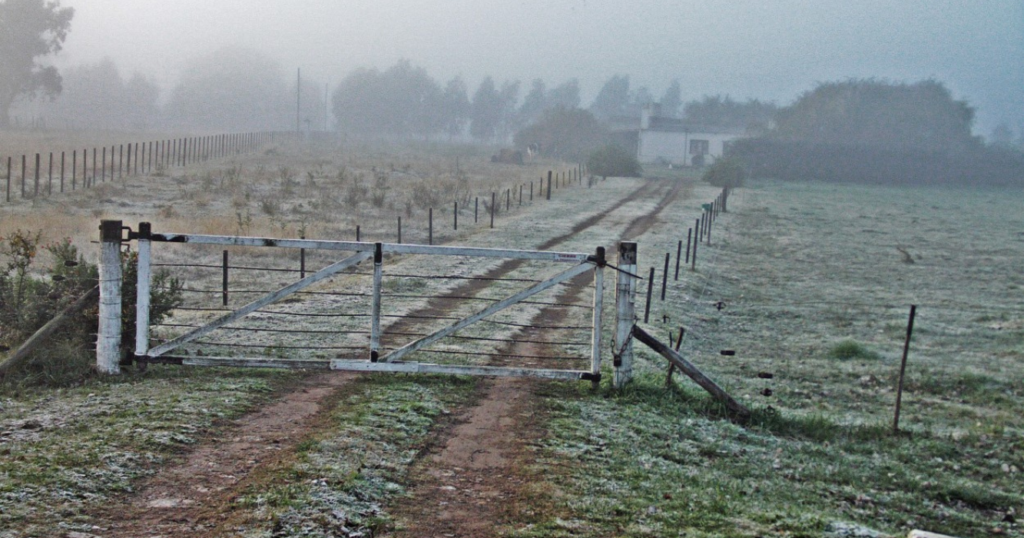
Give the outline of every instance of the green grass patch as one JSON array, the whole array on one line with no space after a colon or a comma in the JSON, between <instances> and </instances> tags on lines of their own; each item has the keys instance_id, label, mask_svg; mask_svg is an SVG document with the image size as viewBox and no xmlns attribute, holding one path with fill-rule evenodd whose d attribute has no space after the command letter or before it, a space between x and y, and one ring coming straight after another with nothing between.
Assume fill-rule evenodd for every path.
<instances>
[{"instance_id":1,"label":"green grass patch","mask_svg":"<svg viewBox=\"0 0 1024 538\"><path fill-rule=\"evenodd\" d=\"M860 359L865 360L877 360L881 358L879 354L872 351L862 344L852 339L846 339L835 344L828 350L828 356L835 359L845 361Z\"/></svg>"}]
</instances>

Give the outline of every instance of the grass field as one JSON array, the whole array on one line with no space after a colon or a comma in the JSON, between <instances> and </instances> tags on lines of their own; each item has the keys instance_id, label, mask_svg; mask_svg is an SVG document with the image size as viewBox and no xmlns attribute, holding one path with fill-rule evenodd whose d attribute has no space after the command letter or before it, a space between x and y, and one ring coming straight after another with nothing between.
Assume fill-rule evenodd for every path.
<instances>
[{"instance_id":1,"label":"grass field","mask_svg":"<svg viewBox=\"0 0 1024 538\"><path fill-rule=\"evenodd\" d=\"M1022 535L1014 519L1023 508L1024 426L1019 411L1024 401L1024 224L1018 192L864 187L756 181L731 195L728 211L714 225L711 245L701 245L696 273L682 267L678 282L671 278L666 301L655 300L647 330L662 338L684 325L683 354L753 410L752 421L738 425L684 377L665 387L666 362L637 346L636 380L624 391L562 383L537 384L530 414L541 432L518 463L526 485L503 510L496 532L513 536L898 536L915 527L961 536ZM539 178L548 162L525 168L491 165L481 152L446 153L434 148L343 147L331 151L286 148L160 176L108 183L95 190L3 207L0 229L43 229L50 240L69 235L87 251L99 219L151 220L160 231L281 235L352 239L357 222L368 239L391 240L394 219L412 205L407 243L425 239L424 212L414 192L458 195L459 180L473 197ZM252 370L152 368L60 389L4 387L0 393L0 537L51 536L72 531L103 535L93 515L96 507L133 492L141 480L219 435L234 419L294 388L304 375ZM260 470L233 503L231 520L217 531L226 536L338 536L350 531L384 531L397 525L388 508L408 491L409 470L459 409L473 404L479 382L473 379L401 376L360 378L340 392L315 432L300 441L294 454ZM502 215L498 226L440 226L434 237L449 243L533 248L638 188L637 180L610 179L592 189L580 188ZM658 217L658 222L638 239L641 274L660 265L718 189L697 183ZM594 246L616 240L633 217L648 212L657 200L650 197L625 204L599 225L568 239L557 249L590 252ZM900 435L891 434L895 382L910 303L919 307L909 359ZM379 208L368 198L378 170L386 173L387 195ZM368 193L351 207L343 199L360 173ZM418 291L442 292L450 285L438 281ZM277 264L252 251L239 259ZM397 268L414 267L413 260L395 260ZM529 266L509 276L531 276ZM614 303L609 289L606 320ZM516 312L527 319L537 309Z\"/></svg>"}]
</instances>

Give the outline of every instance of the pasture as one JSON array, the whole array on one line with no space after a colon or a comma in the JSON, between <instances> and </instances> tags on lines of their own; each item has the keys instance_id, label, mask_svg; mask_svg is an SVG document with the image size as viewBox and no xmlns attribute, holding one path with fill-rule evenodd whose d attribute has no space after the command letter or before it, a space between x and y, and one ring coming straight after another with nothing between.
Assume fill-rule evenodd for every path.
<instances>
[{"instance_id":1,"label":"pasture","mask_svg":"<svg viewBox=\"0 0 1024 538\"><path fill-rule=\"evenodd\" d=\"M510 199L490 229L484 204L474 224L471 205L571 166L564 163L492 164L480 149L444 146L343 145L279 145L251 155L100 184L96 189L11 203L0 211L0 234L17 228L42 231L46 240L68 237L93 257L98 220L150 221L157 231L355 240L394 241L401 216L404 242L427 242L427 211L433 207L435 243L586 252L627 239L638 242L641 274L658 269L648 331L665 340L686 328L681 352L755 412L751 422L738 425L679 373L666 388L666 362L637 345L636 380L622 392L610 389L610 364L597 391L588 384L434 376L332 374L152 365L114 378L92 377L63 389L3 385L0 400L0 536L132 536L141 533L206 536L419 536L429 531L474 536L897 536L915 527L962 536L1020 535L1024 430L1019 411L1024 401L1024 220L1017 192L910 189L755 181L733 193L693 271L684 265L660 301L662 265L717 190L690 177L620 178L557 189L551 201ZM900 434L891 433L895 383L910 304L919 306L909 357ZM510 313L506 323L582 325L580 313L557 315L536 303ZM298 258L242 249L232 254L236 263L295 269ZM423 296L458 290L452 281L432 280L411 287L396 280L390 291ZM451 272L441 261L409 256L390 261L401 271ZM221 251L168 248L163 261L216 262ZM510 325L478 327L471 338L524 339L523 332ZM192 269L182 274L189 286L215 287L217 276ZM586 302L585 290L566 287L543 301ZM488 276L499 264L459 265L458 275ZM475 341L472 350L499 356L509 351L499 342ZM501 274L505 279L537 278L542 270L528 265ZM480 297L497 297L513 284L498 281L474 291ZM392 310L397 314L421 311L428 299L412 298ZM605 295L606 321L614 318L611 285ZM238 284L272 284L286 278L272 275ZM322 267L330 258L315 253L306 263ZM459 230L450 225L455 201L460 205ZM457 316L478 306L462 305L449 311ZM649 282L640 283L638 313ZM571 346L550 344L567 355Z\"/></svg>"}]
</instances>

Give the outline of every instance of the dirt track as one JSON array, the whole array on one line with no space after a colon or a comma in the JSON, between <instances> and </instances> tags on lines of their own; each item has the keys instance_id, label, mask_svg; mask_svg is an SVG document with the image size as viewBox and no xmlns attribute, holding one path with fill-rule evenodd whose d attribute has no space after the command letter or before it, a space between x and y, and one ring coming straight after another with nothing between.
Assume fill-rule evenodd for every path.
<instances>
[{"instance_id":1,"label":"dirt track","mask_svg":"<svg viewBox=\"0 0 1024 538\"><path fill-rule=\"evenodd\" d=\"M181 462L168 467L144 482L136 494L112 503L95 517L97 527L107 529L101 536L120 537L151 536L207 536L230 516L232 501L258 470L286 457L343 394L345 385L355 374L332 373L311 375L271 404L244 417L218 435L205 440ZM490 536L498 516L496 501L516 495L523 483L516 466L525 443L541 434L532 420L530 397L532 381L503 379L484 382L482 390L486 392L476 406L456 412L456 424L441 434L434 450L416 466L412 501L393 508L400 520L416 520L405 535ZM628 202L664 191L660 202L653 211L632 219L621 238L634 238L655 223L659 213L680 194L681 184L669 186L647 182L604 212L586 218L564 234L545 241L537 249L549 249L594 226ZM470 295L487 287L475 280L448 292L453 295ZM584 291L589 279L578 278L561 293L567 299ZM519 262L509 261L486 273L495 279L516 269ZM420 313L438 315L445 313L444 301L428 304ZM536 322L557 322L558 314L548 309L537 314ZM528 344L514 344L508 352L526 355L536 354ZM399 331L416 322L403 320L388 329ZM435 510L442 502L447 509Z\"/></svg>"},{"instance_id":2,"label":"dirt track","mask_svg":"<svg viewBox=\"0 0 1024 538\"><path fill-rule=\"evenodd\" d=\"M539 380L499 378L484 384L485 394L473 406L458 413L457 424L444 433L429 455L420 461L413 473L416 483L409 497L390 510L403 525L393 536L483 538L497 535L497 526L510 523L515 514L511 512L528 479L523 470L530 455L528 448L543 432L532 394ZM658 215L681 194L682 184L677 182L666 192L653 210L632 220L622 233L621 240L631 240L641 235L657 222ZM557 302L567 302L588 291L590 275L579 276L561 293ZM556 325L562 322L563 310L547 307L531 321L537 325ZM536 355L532 344L518 343L503 351L519 355ZM572 235L568 234L545 248L551 248ZM590 222L590 227L599 222L599 218Z\"/></svg>"}]
</instances>

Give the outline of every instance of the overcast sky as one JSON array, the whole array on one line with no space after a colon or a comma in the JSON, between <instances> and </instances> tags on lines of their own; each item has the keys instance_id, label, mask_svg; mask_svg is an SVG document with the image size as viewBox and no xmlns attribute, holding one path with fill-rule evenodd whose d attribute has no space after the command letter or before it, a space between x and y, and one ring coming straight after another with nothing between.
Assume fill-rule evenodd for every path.
<instances>
[{"instance_id":1,"label":"overcast sky","mask_svg":"<svg viewBox=\"0 0 1024 538\"><path fill-rule=\"evenodd\" d=\"M166 88L173 85L187 59L225 45L252 47L276 59L289 73L301 66L304 75L334 84L354 67L373 66L384 68L403 58L427 69L440 83L460 73L473 90L483 76L523 80L525 92L531 79L541 77L551 86L573 77L580 78L585 107L612 74L630 74L633 89L645 84L657 98L674 77L681 81L684 101L708 94L728 94L738 99L757 98L786 105L817 82L857 77L876 77L909 82L935 77L978 109L977 133L987 135L998 122L1005 121L1019 134L1024 128L1024 0L704 0L698 1L632 0L63 0L62 5L75 7L76 15L60 63L66 65L112 58L127 75L135 70L151 76Z\"/></svg>"}]
</instances>

